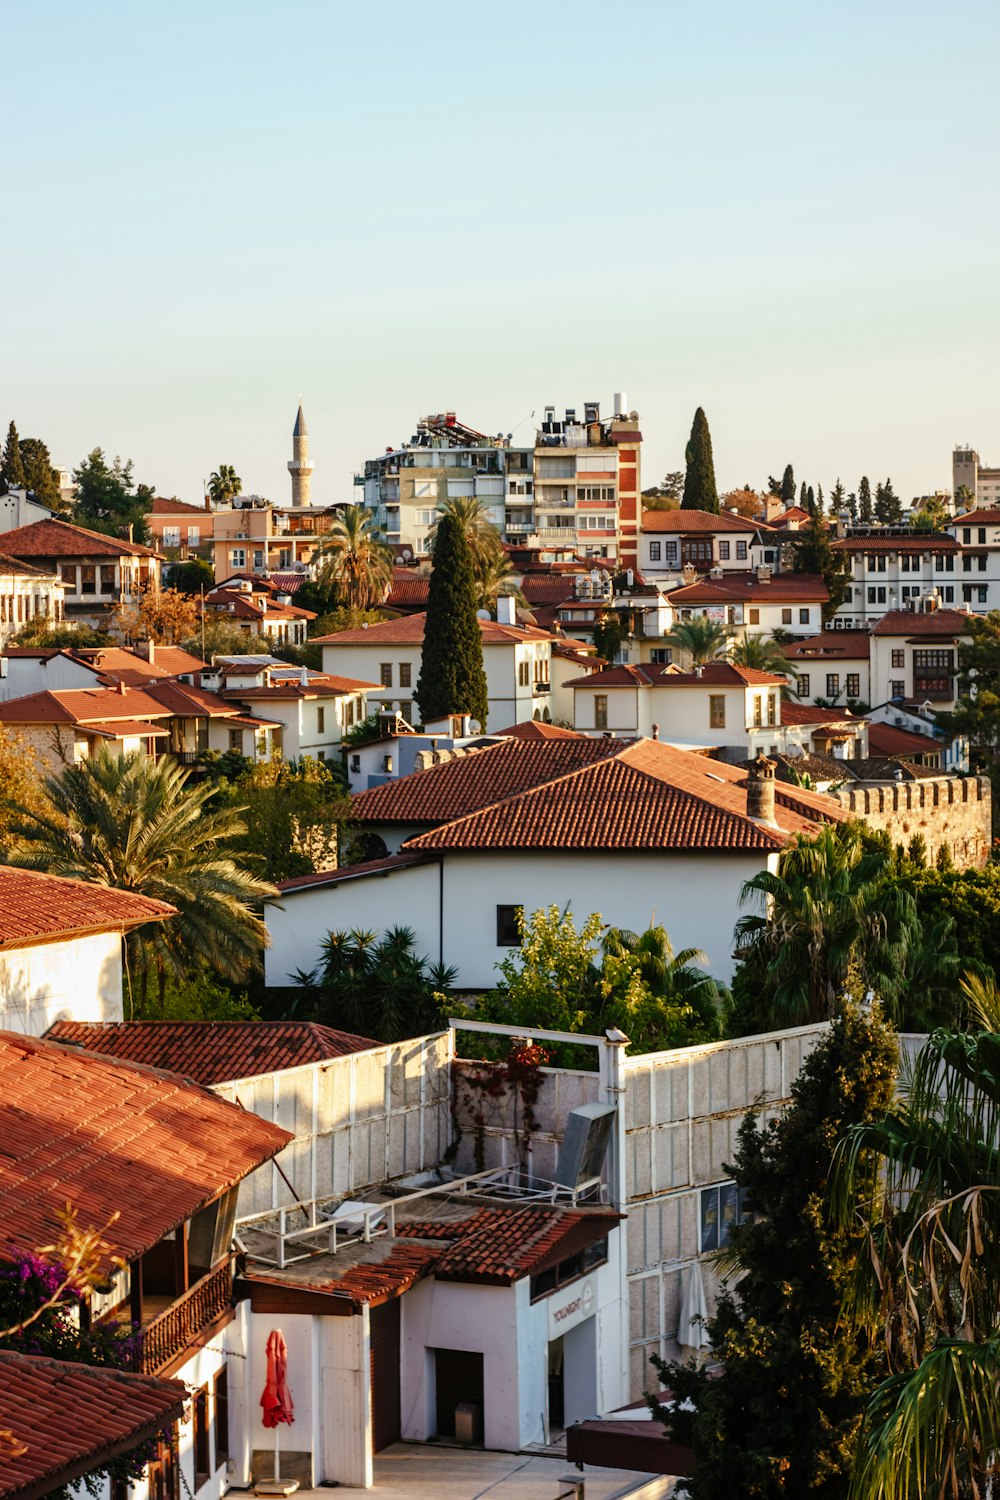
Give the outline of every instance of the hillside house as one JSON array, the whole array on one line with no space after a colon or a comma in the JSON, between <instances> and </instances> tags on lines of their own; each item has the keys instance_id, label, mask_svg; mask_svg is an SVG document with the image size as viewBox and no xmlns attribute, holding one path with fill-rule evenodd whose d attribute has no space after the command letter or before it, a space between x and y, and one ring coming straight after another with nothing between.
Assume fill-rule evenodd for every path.
<instances>
[{"instance_id":1,"label":"hillside house","mask_svg":"<svg viewBox=\"0 0 1000 1500\"><path fill-rule=\"evenodd\" d=\"M3 549L7 555L60 578L64 593L64 615L67 622L107 628L113 607L120 602L134 602L144 590L159 591L162 556L151 548L76 526L64 521L51 519L12 529L3 534Z\"/></svg>"}]
</instances>

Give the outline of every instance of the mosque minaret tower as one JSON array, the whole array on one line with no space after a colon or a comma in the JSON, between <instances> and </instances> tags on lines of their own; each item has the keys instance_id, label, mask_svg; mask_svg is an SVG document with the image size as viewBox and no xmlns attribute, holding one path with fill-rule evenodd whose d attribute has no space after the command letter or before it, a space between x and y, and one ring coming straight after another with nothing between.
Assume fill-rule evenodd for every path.
<instances>
[{"instance_id":1,"label":"mosque minaret tower","mask_svg":"<svg viewBox=\"0 0 1000 1500\"><path fill-rule=\"evenodd\" d=\"M309 456L308 432L300 400L297 416L293 430L293 458L288 465L292 480L292 508L310 507L311 503L310 491L312 470L314 465Z\"/></svg>"}]
</instances>

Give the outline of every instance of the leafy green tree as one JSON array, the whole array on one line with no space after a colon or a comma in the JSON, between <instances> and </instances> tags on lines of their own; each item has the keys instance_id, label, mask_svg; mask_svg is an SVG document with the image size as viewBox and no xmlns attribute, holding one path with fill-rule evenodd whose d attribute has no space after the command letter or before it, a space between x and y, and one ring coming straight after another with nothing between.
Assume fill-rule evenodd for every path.
<instances>
[{"instance_id":1,"label":"leafy green tree","mask_svg":"<svg viewBox=\"0 0 1000 1500\"><path fill-rule=\"evenodd\" d=\"M27 623L7 639L6 645L19 646L32 646L37 648L78 649L109 646L115 644L114 638L106 631L82 624L52 624L40 616Z\"/></svg>"},{"instance_id":2,"label":"leafy green tree","mask_svg":"<svg viewBox=\"0 0 1000 1500\"><path fill-rule=\"evenodd\" d=\"M874 507L875 518L881 523L891 525L900 525L903 519L902 505L892 486L891 479L887 478L885 482L877 485Z\"/></svg>"},{"instance_id":3,"label":"leafy green tree","mask_svg":"<svg viewBox=\"0 0 1000 1500\"><path fill-rule=\"evenodd\" d=\"M25 484L25 474L21 455L18 435L15 423L11 420L0 464L0 494L7 494L10 490L23 488Z\"/></svg>"},{"instance_id":4,"label":"leafy green tree","mask_svg":"<svg viewBox=\"0 0 1000 1500\"><path fill-rule=\"evenodd\" d=\"M969 736L972 765L987 769L996 790L1000 787L1000 611L992 610L984 616L969 615L958 650L958 695L955 711L938 715L938 722L946 733Z\"/></svg>"},{"instance_id":5,"label":"leafy green tree","mask_svg":"<svg viewBox=\"0 0 1000 1500\"><path fill-rule=\"evenodd\" d=\"M729 660L735 665L750 669L771 673L786 678L797 678L799 668L786 657L778 641L763 632L750 632L734 645L729 653Z\"/></svg>"},{"instance_id":6,"label":"leafy green tree","mask_svg":"<svg viewBox=\"0 0 1000 1500\"><path fill-rule=\"evenodd\" d=\"M1000 1184L997 1177L997 1142L1000 1131L1000 1038L995 985L978 990L988 1009L974 1035L936 1031L920 1050L905 1091L882 1116L852 1127L838 1153L832 1195L837 1229L861 1221L870 1246L859 1260L851 1322L860 1335L883 1342L890 1370L869 1402L850 1493L858 1500L936 1500L943 1495L972 1500L989 1494L997 1476L1000 1447L1000 1325Z\"/></svg>"},{"instance_id":7,"label":"leafy green tree","mask_svg":"<svg viewBox=\"0 0 1000 1500\"><path fill-rule=\"evenodd\" d=\"M240 981L260 965L267 934L257 910L262 899L276 894L273 886L251 873L235 854L247 828L237 808L209 811L206 805L213 794L212 785L186 786L188 773L167 757L155 763L140 751L120 756L106 750L78 765L68 766L44 781L47 806L39 811L19 808L6 861L13 865L129 891L173 905L178 913L165 921L148 923L126 938L130 967L140 975L144 1000L151 975L156 977L161 1008L169 974L183 975L205 964L227 979Z\"/></svg>"},{"instance_id":8,"label":"leafy green tree","mask_svg":"<svg viewBox=\"0 0 1000 1500\"><path fill-rule=\"evenodd\" d=\"M308 758L298 761L285 761L277 752L270 760L248 765L228 788L220 786L216 805L238 811L246 830L237 843L245 860L259 869L264 878L272 883L336 866L339 833L349 817L350 807L343 775L328 764Z\"/></svg>"},{"instance_id":9,"label":"leafy green tree","mask_svg":"<svg viewBox=\"0 0 1000 1500\"><path fill-rule=\"evenodd\" d=\"M210 592L215 586L214 568L205 560L198 557L172 563L169 572L169 585L181 594L194 596Z\"/></svg>"},{"instance_id":10,"label":"leafy green tree","mask_svg":"<svg viewBox=\"0 0 1000 1500\"><path fill-rule=\"evenodd\" d=\"M208 487L209 496L213 504L221 508L228 505L242 493L242 479L237 475L234 466L222 464L210 477Z\"/></svg>"},{"instance_id":11,"label":"leafy green tree","mask_svg":"<svg viewBox=\"0 0 1000 1500\"><path fill-rule=\"evenodd\" d=\"M151 487L135 485L132 462L116 457L110 465L100 447L93 449L73 475L76 492L74 519L83 527L109 535L123 538L127 536L131 527L133 540L144 543L149 540L147 517L153 497Z\"/></svg>"},{"instance_id":12,"label":"leafy green tree","mask_svg":"<svg viewBox=\"0 0 1000 1500\"><path fill-rule=\"evenodd\" d=\"M453 713L470 714L485 731L488 711L487 685L482 652L482 634L477 614L477 592L472 560L465 530L457 517L446 513L437 524L421 663L416 695L424 721Z\"/></svg>"},{"instance_id":13,"label":"leafy green tree","mask_svg":"<svg viewBox=\"0 0 1000 1500\"><path fill-rule=\"evenodd\" d=\"M725 626L711 620L706 615L694 615L691 619L676 623L665 639L667 645L688 655L692 666L699 666L714 661L726 659L729 649L729 634Z\"/></svg>"},{"instance_id":14,"label":"leafy green tree","mask_svg":"<svg viewBox=\"0 0 1000 1500\"><path fill-rule=\"evenodd\" d=\"M595 623L591 638L599 656L609 663L613 663L628 635L627 623L622 612L614 610L606 610Z\"/></svg>"},{"instance_id":15,"label":"leafy green tree","mask_svg":"<svg viewBox=\"0 0 1000 1500\"><path fill-rule=\"evenodd\" d=\"M780 496L787 509L795 504L796 489L793 465L789 464L785 466L780 488Z\"/></svg>"},{"instance_id":16,"label":"leafy green tree","mask_svg":"<svg viewBox=\"0 0 1000 1500\"><path fill-rule=\"evenodd\" d=\"M652 1358L662 1385L672 1390L677 1402L670 1411L648 1397L652 1410L677 1440L693 1445L697 1465L685 1485L692 1500L801 1500L843 1500L866 1402L886 1369L881 1341L873 1332L856 1328L844 1314L856 1268L867 1252L863 1227L848 1218L833 1230L828 1223L825 1200L837 1138L850 1127L867 1127L882 1117L892 1098L896 1051L892 1034L878 1015L849 1004L835 1017L831 1029L810 1054L792 1086L790 1105L776 1121L758 1120L759 1104L740 1126L735 1162L726 1168L744 1197L744 1217L730 1232L724 1289L707 1329L717 1368L712 1371Z\"/></svg>"},{"instance_id":17,"label":"leafy green tree","mask_svg":"<svg viewBox=\"0 0 1000 1500\"><path fill-rule=\"evenodd\" d=\"M740 903L760 909L739 919L736 929L737 949L747 965L749 985L740 985L740 1000L754 992L750 1030L767 1030L827 1020L834 1014L847 987L855 981L872 988L889 1011L897 1004L909 953L918 929L916 907L911 895L890 879L891 863L887 856L866 852L860 828L852 823L839 830L825 824L814 836L797 835L781 854L777 873L763 870L744 884Z\"/></svg>"},{"instance_id":18,"label":"leafy green tree","mask_svg":"<svg viewBox=\"0 0 1000 1500\"><path fill-rule=\"evenodd\" d=\"M20 456L23 468L25 486L33 495L37 502L58 512L62 507L60 488L57 474L52 466L49 450L42 440L34 438L22 438L19 443Z\"/></svg>"},{"instance_id":19,"label":"leafy green tree","mask_svg":"<svg viewBox=\"0 0 1000 1500\"><path fill-rule=\"evenodd\" d=\"M438 1030L443 1026L447 1013L443 1005L454 982L455 971L430 964L414 952L415 933L406 927L394 927L379 939L372 931L330 932L322 945L322 960L311 973L300 972L295 976L298 992L290 999L294 1014L382 1042L392 1042Z\"/></svg>"},{"instance_id":20,"label":"leafy green tree","mask_svg":"<svg viewBox=\"0 0 1000 1500\"><path fill-rule=\"evenodd\" d=\"M858 505L858 518L861 524L867 525L872 523L874 516L870 483L867 476L863 476L859 484L857 495Z\"/></svg>"},{"instance_id":21,"label":"leafy green tree","mask_svg":"<svg viewBox=\"0 0 1000 1500\"><path fill-rule=\"evenodd\" d=\"M826 523L817 509L802 530L796 534L794 545L795 571L822 576L829 595L828 601L822 606L823 621L832 619L839 607L851 596L852 582L851 564L847 554L834 549Z\"/></svg>"},{"instance_id":22,"label":"leafy green tree","mask_svg":"<svg viewBox=\"0 0 1000 1500\"><path fill-rule=\"evenodd\" d=\"M554 905L519 918L521 944L498 965L502 981L496 990L477 999L474 1010L477 1018L510 1024L592 1034L616 1026L626 1033L635 1052L666 1049L719 1037L729 993L704 971L705 955L694 948L675 953L663 927L654 927L639 935L622 929L605 929L600 914L592 913L577 932L572 912ZM561 1065L593 1065L580 1048L556 1052Z\"/></svg>"},{"instance_id":23,"label":"leafy green tree","mask_svg":"<svg viewBox=\"0 0 1000 1500\"><path fill-rule=\"evenodd\" d=\"M643 499L659 499L679 502L682 496L685 477L684 471L669 471L664 477L660 484L642 492Z\"/></svg>"},{"instance_id":24,"label":"leafy green tree","mask_svg":"<svg viewBox=\"0 0 1000 1500\"><path fill-rule=\"evenodd\" d=\"M317 548L313 558L319 584L336 587L338 603L351 608L367 609L382 604L391 587L393 576L393 553L376 528L372 512L361 505L350 505L335 520Z\"/></svg>"},{"instance_id":25,"label":"leafy green tree","mask_svg":"<svg viewBox=\"0 0 1000 1500\"><path fill-rule=\"evenodd\" d=\"M695 509L718 514L720 508L715 476L711 437L707 420L703 409L698 407L694 416L690 438L686 448L686 472L681 508Z\"/></svg>"},{"instance_id":26,"label":"leafy green tree","mask_svg":"<svg viewBox=\"0 0 1000 1500\"><path fill-rule=\"evenodd\" d=\"M251 1002L246 992L222 981L205 966L197 966L183 977L167 974L162 1010L157 1000L147 992L145 998L138 994L126 997L126 1019L218 1022L261 1019L260 1013Z\"/></svg>"}]
</instances>

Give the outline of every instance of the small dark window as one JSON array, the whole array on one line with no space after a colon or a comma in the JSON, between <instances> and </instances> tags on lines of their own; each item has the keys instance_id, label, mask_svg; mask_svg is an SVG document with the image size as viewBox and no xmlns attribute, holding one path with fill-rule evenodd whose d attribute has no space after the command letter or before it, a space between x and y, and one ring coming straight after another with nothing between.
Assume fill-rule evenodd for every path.
<instances>
[{"instance_id":1,"label":"small dark window","mask_svg":"<svg viewBox=\"0 0 1000 1500\"><path fill-rule=\"evenodd\" d=\"M411 677L412 668L410 662L401 662L399 665L399 686L402 688L409 688L412 686Z\"/></svg>"},{"instance_id":2,"label":"small dark window","mask_svg":"<svg viewBox=\"0 0 1000 1500\"><path fill-rule=\"evenodd\" d=\"M799 624L809 624L810 620L810 612L808 608L800 608L799 613Z\"/></svg>"},{"instance_id":3,"label":"small dark window","mask_svg":"<svg viewBox=\"0 0 1000 1500\"><path fill-rule=\"evenodd\" d=\"M781 613L783 625L790 625L792 622L792 612L791 608L783 608Z\"/></svg>"},{"instance_id":4,"label":"small dark window","mask_svg":"<svg viewBox=\"0 0 1000 1500\"><path fill-rule=\"evenodd\" d=\"M207 1385L196 1391L193 1401L194 1415L194 1437L195 1487L198 1488L207 1481L211 1474L210 1458L209 1409Z\"/></svg>"},{"instance_id":5,"label":"small dark window","mask_svg":"<svg viewBox=\"0 0 1000 1500\"><path fill-rule=\"evenodd\" d=\"M228 1370L224 1367L217 1375L215 1381L215 1457L216 1469L222 1466L229 1460L230 1452L228 1386Z\"/></svg>"},{"instance_id":6,"label":"small dark window","mask_svg":"<svg viewBox=\"0 0 1000 1500\"><path fill-rule=\"evenodd\" d=\"M380 663L380 682L382 686L392 687L393 675L392 663Z\"/></svg>"},{"instance_id":7,"label":"small dark window","mask_svg":"<svg viewBox=\"0 0 1000 1500\"><path fill-rule=\"evenodd\" d=\"M522 909L520 905L497 905L496 913L497 946L521 946L520 918Z\"/></svg>"}]
</instances>

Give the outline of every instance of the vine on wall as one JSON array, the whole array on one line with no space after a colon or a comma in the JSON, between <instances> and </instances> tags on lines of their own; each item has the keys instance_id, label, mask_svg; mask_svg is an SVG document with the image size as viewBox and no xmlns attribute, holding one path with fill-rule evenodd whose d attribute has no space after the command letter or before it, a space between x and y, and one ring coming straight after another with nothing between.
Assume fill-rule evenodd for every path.
<instances>
[{"instance_id":1,"label":"vine on wall","mask_svg":"<svg viewBox=\"0 0 1000 1500\"><path fill-rule=\"evenodd\" d=\"M540 1046L524 1041L515 1041L502 1062L483 1062L475 1065L452 1063L451 1110L455 1133L445 1159L452 1162L458 1153L464 1126L471 1120L475 1171L486 1169L485 1151L487 1127L501 1119L508 1100L513 1098L514 1118L514 1142L518 1163L522 1170L526 1169L532 1139L539 1129L535 1109L544 1080L542 1070L551 1055Z\"/></svg>"}]
</instances>

